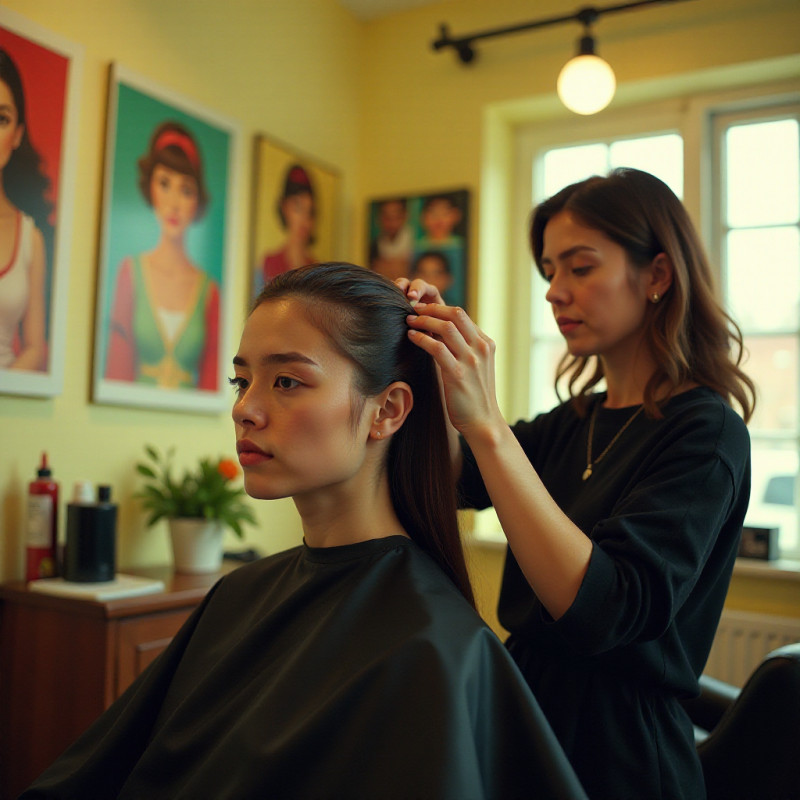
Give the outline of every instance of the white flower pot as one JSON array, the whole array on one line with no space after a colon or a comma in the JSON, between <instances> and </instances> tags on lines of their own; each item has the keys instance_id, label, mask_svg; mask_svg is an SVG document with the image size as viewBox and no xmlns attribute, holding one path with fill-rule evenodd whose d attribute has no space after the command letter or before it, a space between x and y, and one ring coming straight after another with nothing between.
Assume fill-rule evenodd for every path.
<instances>
[{"instance_id":1,"label":"white flower pot","mask_svg":"<svg viewBox=\"0 0 800 800\"><path fill-rule=\"evenodd\" d=\"M224 526L220 521L201 518L175 518L168 520L172 547L175 572L194 574L216 573L220 571L223 557L223 540Z\"/></svg>"}]
</instances>

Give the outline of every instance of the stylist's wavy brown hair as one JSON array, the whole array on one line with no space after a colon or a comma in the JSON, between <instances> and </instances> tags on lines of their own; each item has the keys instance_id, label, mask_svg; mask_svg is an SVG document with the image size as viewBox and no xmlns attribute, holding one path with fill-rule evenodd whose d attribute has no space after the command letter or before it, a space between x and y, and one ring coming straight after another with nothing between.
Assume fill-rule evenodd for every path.
<instances>
[{"instance_id":1,"label":"stylist's wavy brown hair","mask_svg":"<svg viewBox=\"0 0 800 800\"><path fill-rule=\"evenodd\" d=\"M253 309L265 302L288 296L302 303L310 322L323 333L340 353L355 365L355 384L352 388L354 429L367 398L375 396L393 382L402 381L409 385L413 394L413 406L402 427L393 435L384 467L387 471L393 507L401 524L410 537L433 558L474 607L474 600L462 548L456 513L457 504L449 456L445 416L433 358L409 341L406 316L414 311L403 292L389 280L370 270L350 264L330 262L287 271L273 278L254 301Z\"/></svg>"},{"instance_id":2,"label":"stylist's wavy brown hair","mask_svg":"<svg viewBox=\"0 0 800 800\"><path fill-rule=\"evenodd\" d=\"M688 381L711 387L729 403L735 399L746 422L752 416L755 400L754 383L740 368L743 352L742 336L738 327L718 301L713 274L696 230L684 206L668 186L652 174L629 168L619 168L604 177L595 176L566 187L534 209L530 226L530 243L534 259L541 274L545 226L557 214L567 209L585 226L599 231L624 248L633 268L646 268L659 253L665 253L673 265L673 283L658 304L648 304L645 337L658 365L645 390L644 407L648 416L661 417L655 393L665 382L672 392ZM570 396L582 414L585 410L585 394L603 378L602 362L594 356L594 372L580 384L581 376L589 365L590 358L566 354L557 369L556 390L561 379L567 375Z\"/></svg>"}]
</instances>

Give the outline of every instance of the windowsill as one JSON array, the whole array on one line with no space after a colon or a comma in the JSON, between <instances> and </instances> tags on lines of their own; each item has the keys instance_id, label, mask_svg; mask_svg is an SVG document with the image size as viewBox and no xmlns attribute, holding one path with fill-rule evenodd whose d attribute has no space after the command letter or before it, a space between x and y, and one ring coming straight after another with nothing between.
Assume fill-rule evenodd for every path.
<instances>
[{"instance_id":1,"label":"windowsill","mask_svg":"<svg viewBox=\"0 0 800 800\"><path fill-rule=\"evenodd\" d=\"M800 560L788 559L778 559L770 561L741 557L736 560L734 568L734 575L741 576L766 578L780 580L796 581L800 582Z\"/></svg>"},{"instance_id":2,"label":"windowsill","mask_svg":"<svg viewBox=\"0 0 800 800\"><path fill-rule=\"evenodd\" d=\"M464 539L471 544L492 549L499 548L505 548L508 543L503 533L499 531L471 531Z\"/></svg>"},{"instance_id":3,"label":"windowsill","mask_svg":"<svg viewBox=\"0 0 800 800\"><path fill-rule=\"evenodd\" d=\"M800 560L790 559L778 559L770 561L750 558L738 557L734 566L734 575L800 582ZM476 546L483 547L490 549L505 548L507 542L501 531L486 531L478 532L474 531L467 537L467 541Z\"/></svg>"}]
</instances>

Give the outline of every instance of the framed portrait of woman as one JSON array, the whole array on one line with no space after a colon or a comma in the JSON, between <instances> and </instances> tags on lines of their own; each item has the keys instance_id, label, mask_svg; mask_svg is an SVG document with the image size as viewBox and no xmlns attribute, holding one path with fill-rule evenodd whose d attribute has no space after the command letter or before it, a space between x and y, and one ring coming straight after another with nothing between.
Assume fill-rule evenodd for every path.
<instances>
[{"instance_id":1,"label":"framed portrait of woman","mask_svg":"<svg viewBox=\"0 0 800 800\"><path fill-rule=\"evenodd\" d=\"M93 400L101 403L214 413L230 407L225 373L231 326L231 293L237 169L241 136L238 124L116 64L111 65L102 228L95 333Z\"/></svg>"},{"instance_id":2,"label":"framed portrait of woman","mask_svg":"<svg viewBox=\"0 0 800 800\"><path fill-rule=\"evenodd\" d=\"M339 176L337 171L270 138L260 135L255 137L252 235L250 301L256 296L267 282L276 275L294 268L335 258L335 215L338 205Z\"/></svg>"},{"instance_id":3,"label":"framed portrait of woman","mask_svg":"<svg viewBox=\"0 0 800 800\"><path fill-rule=\"evenodd\" d=\"M69 257L76 159L78 112L78 94L82 64L82 48L6 9L0 17L0 222L0 393L43 397L59 395L63 387Z\"/></svg>"}]
</instances>

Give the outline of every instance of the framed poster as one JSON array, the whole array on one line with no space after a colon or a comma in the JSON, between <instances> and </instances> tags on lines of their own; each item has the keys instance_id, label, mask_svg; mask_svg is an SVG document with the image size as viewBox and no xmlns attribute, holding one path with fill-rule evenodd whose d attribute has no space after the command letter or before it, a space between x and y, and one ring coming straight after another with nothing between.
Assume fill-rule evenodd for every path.
<instances>
[{"instance_id":1,"label":"framed poster","mask_svg":"<svg viewBox=\"0 0 800 800\"><path fill-rule=\"evenodd\" d=\"M252 275L250 298L251 302L269 280L282 272L309 264L332 260L334 256L335 220L339 187L338 172L265 136L257 136L255 141L253 219L251 259Z\"/></svg>"},{"instance_id":2,"label":"framed poster","mask_svg":"<svg viewBox=\"0 0 800 800\"><path fill-rule=\"evenodd\" d=\"M229 343L237 164L241 135L236 124L114 63L110 79L104 195L95 334L93 396L94 402L205 412L227 411L231 402L224 377Z\"/></svg>"},{"instance_id":3,"label":"framed poster","mask_svg":"<svg viewBox=\"0 0 800 800\"><path fill-rule=\"evenodd\" d=\"M404 196L398 195L370 201L368 209L368 225L367 262L370 268L393 280L399 277L419 277L436 286L447 304L466 308L468 266L469 190L459 189Z\"/></svg>"},{"instance_id":4,"label":"framed poster","mask_svg":"<svg viewBox=\"0 0 800 800\"><path fill-rule=\"evenodd\" d=\"M82 66L82 48L5 9L0 22L0 105L5 123L0 130L0 168L3 191L0 200L0 393L53 397L62 391L65 353L68 274L77 153L78 97Z\"/></svg>"}]
</instances>

